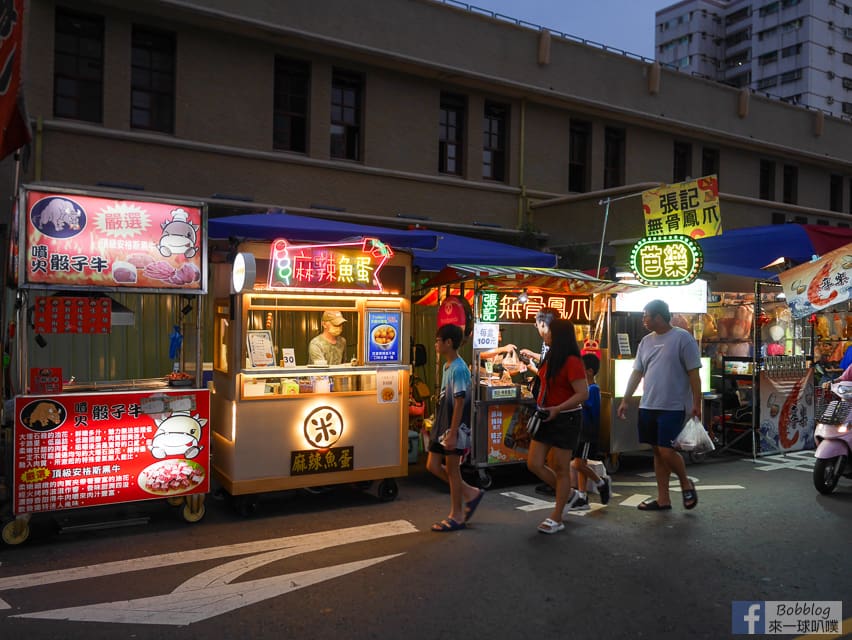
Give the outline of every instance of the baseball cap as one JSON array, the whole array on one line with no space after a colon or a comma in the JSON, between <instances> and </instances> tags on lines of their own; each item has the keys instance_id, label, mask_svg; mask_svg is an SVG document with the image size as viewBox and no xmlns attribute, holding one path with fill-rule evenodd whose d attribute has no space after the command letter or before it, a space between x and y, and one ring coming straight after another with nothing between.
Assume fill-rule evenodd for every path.
<instances>
[{"instance_id":1,"label":"baseball cap","mask_svg":"<svg viewBox=\"0 0 852 640\"><path fill-rule=\"evenodd\" d=\"M330 322L336 326L342 325L346 320L340 311L325 311L322 316L321 322Z\"/></svg>"}]
</instances>

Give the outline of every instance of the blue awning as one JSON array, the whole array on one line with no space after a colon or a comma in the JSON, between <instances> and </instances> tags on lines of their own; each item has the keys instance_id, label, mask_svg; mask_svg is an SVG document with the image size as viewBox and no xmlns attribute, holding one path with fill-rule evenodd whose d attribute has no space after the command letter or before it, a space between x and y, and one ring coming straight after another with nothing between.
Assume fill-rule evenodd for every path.
<instances>
[{"instance_id":1,"label":"blue awning","mask_svg":"<svg viewBox=\"0 0 852 640\"><path fill-rule=\"evenodd\" d=\"M421 249L433 250L437 248L439 234L432 231L396 229L281 213L258 213L208 219L208 237L222 239L233 237L245 239L268 240L283 238L293 242L337 242L347 238L360 237L374 237L394 248Z\"/></svg>"},{"instance_id":2,"label":"blue awning","mask_svg":"<svg viewBox=\"0 0 852 640\"><path fill-rule=\"evenodd\" d=\"M484 264L498 266L539 267L551 268L557 266L558 256L552 254L501 243L441 232L437 251L414 250L414 264L427 271L439 271L449 264Z\"/></svg>"}]
</instances>

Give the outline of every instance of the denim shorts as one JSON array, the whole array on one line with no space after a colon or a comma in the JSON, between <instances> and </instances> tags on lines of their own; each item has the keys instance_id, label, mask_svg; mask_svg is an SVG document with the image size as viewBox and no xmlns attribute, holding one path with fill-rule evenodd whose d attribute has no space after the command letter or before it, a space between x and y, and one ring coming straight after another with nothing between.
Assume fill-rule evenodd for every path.
<instances>
[{"instance_id":1,"label":"denim shorts","mask_svg":"<svg viewBox=\"0 0 852 640\"><path fill-rule=\"evenodd\" d=\"M687 413L683 410L666 410L644 409L640 408L638 416L638 434L640 442L656 446L671 448L673 440L678 436L684 425Z\"/></svg>"}]
</instances>

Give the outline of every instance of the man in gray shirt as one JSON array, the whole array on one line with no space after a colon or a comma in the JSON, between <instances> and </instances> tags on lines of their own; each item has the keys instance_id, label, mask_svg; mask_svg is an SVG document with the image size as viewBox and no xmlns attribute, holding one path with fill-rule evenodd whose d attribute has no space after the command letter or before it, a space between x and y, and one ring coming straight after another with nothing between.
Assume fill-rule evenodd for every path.
<instances>
[{"instance_id":1,"label":"man in gray shirt","mask_svg":"<svg viewBox=\"0 0 852 640\"><path fill-rule=\"evenodd\" d=\"M340 311L325 311L322 316L321 323L323 332L312 339L309 344L309 364L341 365L345 357L346 339L341 335L343 331L342 325L347 321Z\"/></svg>"},{"instance_id":2,"label":"man in gray shirt","mask_svg":"<svg viewBox=\"0 0 852 640\"><path fill-rule=\"evenodd\" d=\"M700 419L702 399L699 372L701 364L697 343L690 333L670 324L671 316L667 303L654 299L644 307L643 324L651 332L641 340L624 396L618 408L618 416L625 420L628 401L642 379L644 386L640 403L638 424L639 440L652 446L658 494L657 499L649 499L638 505L639 510L649 511L670 510L669 477L674 472L680 480L684 507L690 510L697 505L698 499L694 484L689 480L683 459L672 447L672 442L680 432L690 411L692 416Z\"/></svg>"}]
</instances>

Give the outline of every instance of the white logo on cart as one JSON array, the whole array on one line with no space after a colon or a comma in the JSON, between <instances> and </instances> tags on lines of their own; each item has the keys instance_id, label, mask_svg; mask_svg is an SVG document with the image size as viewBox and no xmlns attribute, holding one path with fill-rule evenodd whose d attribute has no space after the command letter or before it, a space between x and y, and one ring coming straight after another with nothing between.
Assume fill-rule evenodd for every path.
<instances>
[{"instance_id":1,"label":"white logo on cart","mask_svg":"<svg viewBox=\"0 0 852 640\"><path fill-rule=\"evenodd\" d=\"M197 413L194 417L187 411L185 412L176 412L161 420L155 419L158 428L151 443L150 450L154 457L160 459L172 455L181 455L189 459L196 457L201 450L199 443L202 428L207 422L207 418L200 418Z\"/></svg>"},{"instance_id":2,"label":"white logo on cart","mask_svg":"<svg viewBox=\"0 0 852 640\"><path fill-rule=\"evenodd\" d=\"M312 411L306 418L304 422L304 436L312 446L322 449L331 447L341 438L344 426L341 414L331 406L322 406Z\"/></svg>"}]
</instances>

